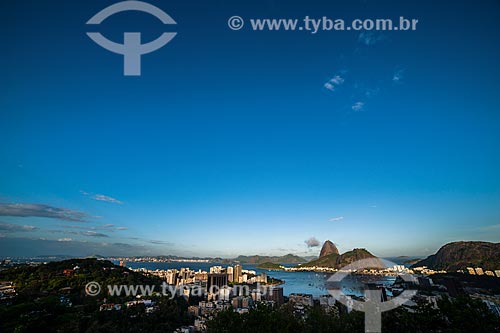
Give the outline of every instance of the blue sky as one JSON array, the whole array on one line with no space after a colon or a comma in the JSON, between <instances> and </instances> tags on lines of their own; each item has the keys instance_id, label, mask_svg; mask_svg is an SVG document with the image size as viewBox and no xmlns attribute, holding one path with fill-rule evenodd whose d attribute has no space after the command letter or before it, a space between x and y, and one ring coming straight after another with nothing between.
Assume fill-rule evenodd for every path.
<instances>
[{"instance_id":1,"label":"blue sky","mask_svg":"<svg viewBox=\"0 0 500 333\"><path fill-rule=\"evenodd\" d=\"M115 1L24 1L7 4L0 14L5 42L0 57L3 76L0 103L0 255L92 254L119 255L165 254L232 257L241 254L317 254L320 247L305 244L308 239L335 241L342 252L361 246L380 256L431 254L447 242L458 240L500 241L500 115L498 110L500 5L495 1L472 2L388 1L308 1L306 5L284 1L148 1L170 14L178 24L171 29L179 34L163 48L142 58L142 77L124 77L122 57L100 48L86 36L88 18ZM233 15L249 18L301 18L305 16L343 18L419 18L418 31L388 32L321 31L317 33L274 31L229 30L226 20ZM120 41L124 31L141 31L146 40L154 40L165 28L148 14L128 12L109 17L98 29L111 40Z\"/></svg>"}]
</instances>

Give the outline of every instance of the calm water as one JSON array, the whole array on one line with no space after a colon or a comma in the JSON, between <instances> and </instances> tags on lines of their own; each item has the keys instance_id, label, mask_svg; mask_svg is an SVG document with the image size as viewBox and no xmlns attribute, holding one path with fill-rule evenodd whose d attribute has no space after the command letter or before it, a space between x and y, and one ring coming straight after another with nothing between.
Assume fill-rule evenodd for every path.
<instances>
[{"instance_id":1,"label":"calm water","mask_svg":"<svg viewBox=\"0 0 500 333\"><path fill-rule=\"evenodd\" d=\"M284 294L288 295L292 293L304 293L311 294L316 297L328 294L325 284L326 281L332 274L309 272L296 272L274 271L269 271L256 268L256 265L244 264L242 269L255 270L259 274L264 271L268 276L285 281L285 284L281 286L284 288ZM375 276L358 276L352 275L342 280L342 287L345 294L363 296L363 283L375 283L389 285L393 283L395 278L391 277ZM229 265L222 265L215 263L179 263L175 262L169 263L145 262L127 262L127 267L134 268L144 268L150 270L156 270L179 269L184 267L188 267L192 270L198 270L209 271L210 267L218 265L225 267Z\"/></svg>"}]
</instances>

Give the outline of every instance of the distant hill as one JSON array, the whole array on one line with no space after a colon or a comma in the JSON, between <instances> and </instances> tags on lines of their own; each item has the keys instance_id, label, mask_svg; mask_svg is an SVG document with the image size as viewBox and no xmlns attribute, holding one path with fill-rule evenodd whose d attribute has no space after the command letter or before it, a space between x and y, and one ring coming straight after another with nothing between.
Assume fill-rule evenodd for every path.
<instances>
[{"instance_id":1,"label":"distant hill","mask_svg":"<svg viewBox=\"0 0 500 333\"><path fill-rule=\"evenodd\" d=\"M413 259L406 260L401 264L406 265L412 265L422 260L422 258L417 258Z\"/></svg>"},{"instance_id":2,"label":"distant hill","mask_svg":"<svg viewBox=\"0 0 500 333\"><path fill-rule=\"evenodd\" d=\"M221 262L223 259L219 257L199 257L193 256L195 257L190 257L171 255L163 255L159 256L156 256L155 259L176 261L179 260L207 260L211 262ZM138 258L143 258L141 257L135 257Z\"/></svg>"},{"instance_id":3,"label":"distant hill","mask_svg":"<svg viewBox=\"0 0 500 333\"><path fill-rule=\"evenodd\" d=\"M374 259L378 258L365 249L355 249L340 255L335 253L330 254L309 262L300 266L301 267L322 267L335 268L339 269L356 261L364 259ZM382 263L377 260L374 262L374 266L382 266Z\"/></svg>"},{"instance_id":4,"label":"distant hill","mask_svg":"<svg viewBox=\"0 0 500 333\"><path fill-rule=\"evenodd\" d=\"M243 264L261 264L265 263L286 264L295 264L307 262L307 260L301 257L292 254L288 254L283 256L259 256L261 255L245 256L241 255L232 260Z\"/></svg>"},{"instance_id":5,"label":"distant hill","mask_svg":"<svg viewBox=\"0 0 500 333\"><path fill-rule=\"evenodd\" d=\"M0 281L13 281L16 286L19 293L28 295L40 293L57 293L60 288L66 287L70 287L79 293L84 289L86 281L97 281L103 285L112 284L161 284L161 279L154 277L150 277L113 264L109 261L92 258L86 258L84 259L72 259L61 261L55 261L40 265L35 266L23 265L3 270L0 271ZM79 267L67 277L64 273L64 270L73 270L75 267Z\"/></svg>"},{"instance_id":6,"label":"distant hill","mask_svg":"<svg viewBox=\"0 0 500 333\"><path fill-rule=\"evenodd\" d=\"M436 254L430 256L423 260L417 262L412 267L426 266L433 269L454 270L464 269L467 267L482 267L483 269L490 270L500 269L500 243L496 243L473 241L463 241L457 242L449 243L441 247Z\"/></svg>"},{"instance_id":7,"label":"distant hill","mask_svg":"<svg viewBox=\"0 0 500 333\"><path fill-rule=\"evenodd\" d=\"M103 256L98 254L95 254L91 255L85 258L91 258L102 259L106 258Z\"/></svg>"},{"instance_id":8,"label":"distant hill","mask_svg":"<svg viewBox=\"0 0 500 333\"><path fill-rule=\"evenodd\" d=\"M257 265L257 268L261 269L272 270L283 270L283 266L279 264L268 262L267 262Z\"/></svg>"}]
</instances>

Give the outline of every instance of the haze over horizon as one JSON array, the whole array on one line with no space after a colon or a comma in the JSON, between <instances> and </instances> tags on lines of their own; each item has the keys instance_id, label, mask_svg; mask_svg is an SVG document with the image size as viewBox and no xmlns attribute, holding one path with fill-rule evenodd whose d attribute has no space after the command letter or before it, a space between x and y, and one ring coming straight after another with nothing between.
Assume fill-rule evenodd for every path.
<instances>
[{"instance_id":1,"label":"haze over horizon","mask_svg":"<svg viewBox=\"0 0 500 333\"><path fill-rule=\"evenodd\" d=\"M0 100L0 256L71 255L167 255L232 258L244 254L317 256L325 239L335 242L341 252L363 247L378 256L428 256L448 242L464 240L500 242L500 119L498 107L500 45L496 38L500 12L498 1L486 0L481 7L472 3L401 1L310 1L306 13L303 5L264 0L233 3L188 3L180 1L148 1L169 13L177 22L175 39L161 50L143 57L141 77L123 77L123 57L101 49L86 36L86 21L113 1L26 2L6 4L0 19L13 30L2 37L9 48L0 54L0 63L6 80ZM419 19L418 30L409 32L258 32L247 29L231 31L226 20L233 15L249 17L406 17ZM145 41L157 38L164 26L146 14L122 13L106 20L100 28L109 38L120 42L124 31L142 31Z\"/></svg>"}]
</instances>

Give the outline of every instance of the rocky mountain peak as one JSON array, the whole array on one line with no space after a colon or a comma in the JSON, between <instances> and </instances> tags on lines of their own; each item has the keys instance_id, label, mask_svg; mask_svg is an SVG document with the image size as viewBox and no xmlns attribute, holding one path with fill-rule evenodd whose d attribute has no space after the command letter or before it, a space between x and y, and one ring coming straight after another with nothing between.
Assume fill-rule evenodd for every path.
<instances>
[{"instance_id":1,"label":"rocky mountain peak","mask_svg":"<svg viewBox=\"0 0 500 333\"><path fill-rule=\"evenodd\" d=\"M321 249L319 257L321 257L320 258L331 254L335 254L339 255L339 252L337 248L334 244L334 243L329 240L326 240Z\"/></svg>"}]
</instances>

